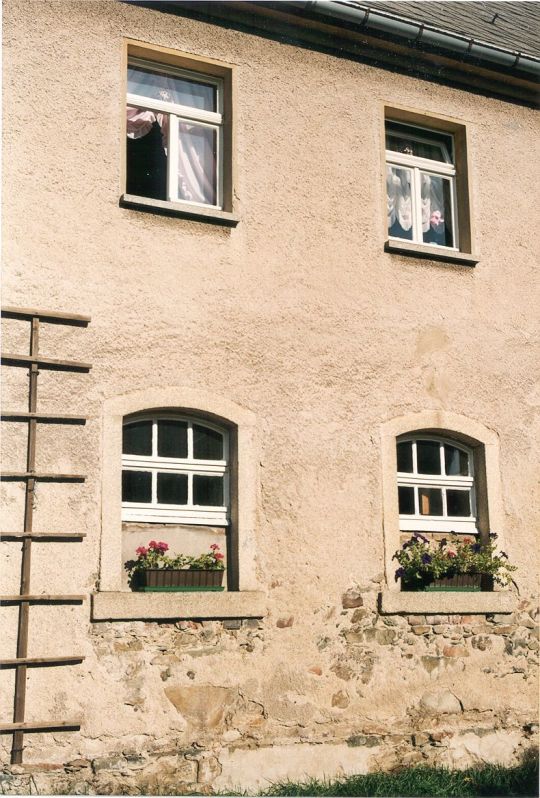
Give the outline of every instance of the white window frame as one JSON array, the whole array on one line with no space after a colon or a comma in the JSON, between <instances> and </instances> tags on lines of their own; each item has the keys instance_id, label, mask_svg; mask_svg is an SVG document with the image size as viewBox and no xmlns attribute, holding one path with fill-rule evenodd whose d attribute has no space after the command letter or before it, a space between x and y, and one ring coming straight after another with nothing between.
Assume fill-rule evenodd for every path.
<instances>
[{"instance_id":1,"label":"white window frame","mask_svg":"<svg viewBox=\"0 0 540 798\"><path fill-rule=\"evenodd\" d=\"M412 239L405 239L389 235L389 240L396 242L408 241L423 246L433 246L443 250L458 252L460 247L456 246L459 239L457 201L456 190L456 167L444 142L439 142L447 161L443 162L386 149L386 167L407 168L411 173L411 197L413 222L412 227ZM437 177L449 179L452 215L452 238L455 246L450 247L432 242L428 243L423 241L421 206L421 172ZM433 143L431 139L421 135L423 130L433 134L441 131L406 124L397 120L387 119L386 124L396 123L403 127L409 127L411 131L409 139L423 143ZM453 138L452 133L444 133L443 135ZM387 134L399 136L389 131L385 128Z\"/></svg>"},{"instance_id":2,"label":"white window frame","mask_svg":"<svg viewBox=\"0 0 540 798\"><path fill-rule=\"evenodd\" d=\"M477 533L476 501L474 479L474 461L472 449L449 438L429 435L406 435L398 438L396 444L412 442L413 472L397 472L397 487L440 488L442 493L443 516L428 516L420 514L418 503L418 490L414 491L415 501L415 513L410 515L399 515L399 525L400 531L434 532L451 532L473 534ZM435 442L439 444L441 475L431 475L419 474L417 468L417 441ZM470 489L471 516L467 517L447 515L446 489ZM467 454L469 476L452 476L444 474L444 445L449 445Z\"/></svg>"},{"instance_id":3,"label":"white window frame","mask_svg":"<svg viewBox=\"0 0 540 798\"><path fill-rule=\"evenodd\" d=\"M135 522L187 523L196 525L229 526L230 498L229 441L228 431L204 419L179 414L163 413L137 414L123 421L124 426L142 421L152 421L152 455L122 454L122 470L146 472L152 474L152 498L150 502L122 502L122 521ZM157 455L157 422L161 420L183 421L187 423L188 454L186 458L161 457ZM157 502L157 474L166 472L188 475L188 503L184 505L161 504ZM223 460L204 460L193 458L193 424L218 432L223 438ZM220 506L193 505L193 475L214 476L222 476L224 505Z\"/></svg>"},{"instance_id":4,"label":"white window frame","mask_svg":"<svg viewBox=\"0 0 540 798\"><path fill-rule=\"evenodd\" d=\"M176 203L207 208L223 209L223 154L224 150L223 139L223 107L224 99L223 80L220 78L135 57L128 57L128 67L140 67L156 73L184 78L191 81L213 85L216 89L216 102L217 112L211 112L175 103L152 99L145 96L127 92L126 101L127 105L170 115L169 116L167 151L167 200ZM196 202L178 197L178 138L180 122L195 122L199 125L214 129L216 134L216 204Z\"/></svg>"}]
</instances>

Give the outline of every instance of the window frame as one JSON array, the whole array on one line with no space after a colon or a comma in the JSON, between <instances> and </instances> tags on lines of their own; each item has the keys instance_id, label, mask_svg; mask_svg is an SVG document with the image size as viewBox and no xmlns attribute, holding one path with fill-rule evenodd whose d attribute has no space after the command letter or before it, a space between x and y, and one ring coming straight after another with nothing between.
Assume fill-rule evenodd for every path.
<instances>
[{"instance_id":1,"label":"window frame","mask_svg":"<svg viewBox=\"0 0 540 798\"><path fill-rule=\"evenodd\" d=\"M436 435L416 433L396 437L396 453L398 444L412 442L413 472L401 472L396 469L397 487L432 488L441 488L443 515L420 515L418 503L418 491L414 490L415 514L399 514L399 528L401 532L451 532L477 535L477 522L478 518L475 479L474 456L473 449L451 438ZM439 475L422 474L417 471L417 441L427 441L439 444L441 471ZM446 444L466 453L468 462L468 476L448 475L444 474L444 448ZM448 489L468 490L470 494L470 516L449 516L446 511L447 507L446 493Z\"/></svg>"},{"instance_id":2,"label":"window frame","mask_svg":"<svg viewBox=\"0 0 540 798\"><path fill-rule=\"evenodd\" d=\"M152 500L148 502L127 502L122 499L122 522L140 523L181 523L185 524L228 527L230 523L231 504L230 497L230 462L228 430L205 419L192 415L167 412L149 412L132 415L124 419L122 427L142 421L152 421L152 455L139 455L125 454L122 448L121 471L137 471L152 474ZM185 421L187 425L188 457L184 458L165 457L157 455L157 425L159 420ZM188 503L184 505L171 505L157 502L157 473L188 474ZM223 460L207 460L193 458L193 425L204 427L219 433L223 441ZM193 504L193 479L195 475L223 477L223 493L224 505L218 506Z\"/></svg>"},{"instance_id":3,"label":"window frame","mask_svg":"<svg viewBox=\"0 0 540 798\"><path fill-rule=\"evenodd\" d=\"M128 56L127 66L142 68L157 74L169 75L184 78L191 81L213 85L216 90L216 113L171 102L162 101L131 93L126 91L126 105L167 114L169 118L168 132L167 165L167 202L218 210L223 210L223 79L186 69L181 68L134 56ZM181 199L178 195L178 147L179 125L180 121L196 122L198 126L216 130L216 175L215 180L216 204Z\"/></svg>"},{"instance_id":4,"label":"window frame","mask_svg":"<svg viewBox=\"0 0 540 798\"><path fill-rule=\"evenodd\" d=\"M432 246L442 250L457 253L460 249L455 245L459 240L459 222L456 195L456 176L457 172L454 159L445 144L441 141L441 147L448 157L448 161L440 161L393 151L385 148L386 167L406 168L411 174L412 239L408 239L392 236L388 232L388 240L397 243L407 242L420 246ZM453 246L442 245L434 242L424 242L422 228L421 189L422 191L421 173L448 180L450 187L452 223L451 227ZM386 118L385 123L385 137L387 133L387 124L395 123L411 129L410 140L430 143L430 139L421 135L422 130L430 133L438 132L453 139L453 133L443 134L442 131L434 131L429 128L400 122L392 118ZM452 151L456 150L453 144Z\"/></svg>"},{"instance_id":5,"label":"window frame","mask_svg":"<svg viewBox=\"0 0 540 798\"><path fill-rule=\"evenodd\" d=\"M474 246L475 232L469 163L469 144L468 139L469 127L462 120L429 112L420 112L413 108L383 102L381 106L380 119L381 163L381 184L384 210L381 216L381 225L384 244L383 250L390 254L473 267L479 262L479 254ZM456 224L454 246L452 248L430 242L423 242L388 236L387 203L387 189L386 126L387 122L404 125L420 130L427 130L431 135L439 133L453 138L453 164L455 168L454 186L453 215ZM444 166L443 162L436 161L435 164Z\"/></svg>"},{"instance_id":6,"label":"window frame","mask_svg":"<svg viewBox=\"0 0 540 798\"><path fill-rule=\"evenodd\" d=\"M123 99L119 106L121 166L120 173L120 208L233 228L240 222L240 216L235 212L236 192L234 188L236 168L235 157L235 65L191 53L183 52L158 45L126 38L122 44ZM222 115L221 130L218 144L221 154L219 161L220 174L217 186L221 192L216 205L185 200L164 200L127 192L127 128L126 111L128 92L128 63L135 60L147 63L148 69L173 73L180 72L191 79L195 78L204 83L221 82L221 99L216 111ZM149 99L136 95L145 108ZM191 120L197 124L212 123L201 117L200 121Z\"/></svg>"}]
</instances>

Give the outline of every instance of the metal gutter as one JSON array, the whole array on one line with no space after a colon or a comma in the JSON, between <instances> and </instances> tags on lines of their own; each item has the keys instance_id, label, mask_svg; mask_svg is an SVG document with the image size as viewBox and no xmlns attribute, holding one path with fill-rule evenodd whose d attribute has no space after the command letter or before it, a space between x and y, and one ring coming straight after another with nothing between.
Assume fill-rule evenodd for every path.
<instances>
[{"instance_id":1,"label":"metal gutter","mask_svg":"<svg viewBox=\"0 0 540 798\"><path fill-rule=\"evenodd\" d=\"M505 68L540 77L540 59L524 54L519 51L505 49L474 38L436 28L431 25L404 18L345 0L308 0L304 2L288 2L287 4L319 15L341 20L363 29L377 31L393 36L406 39L416 45L426 45L444 50L458 56L479 59Z\"/></svg>"}]
</instances>

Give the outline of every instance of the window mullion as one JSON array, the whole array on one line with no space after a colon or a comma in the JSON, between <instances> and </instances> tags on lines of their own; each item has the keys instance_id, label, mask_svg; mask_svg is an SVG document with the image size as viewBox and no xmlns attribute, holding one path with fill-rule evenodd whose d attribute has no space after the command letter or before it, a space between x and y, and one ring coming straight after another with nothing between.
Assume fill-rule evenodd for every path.
<instances>
[{"instance_id":1,"label":"window mullion","mask_svg":"<svg viewBox=\"0 0 540 798\"><path fill-rule=\"evenodd\" d=\"M442 493L442 511L443 511L442 515L443 519L448 517L447 506L447 498L446 493L447 489L446 487L442 487L441 489Z\"/></svg>"},{"instance_id":2,"label":"window mullion","mask_svg":"<svg viewBox=\"0 0 540 798\"><path fill-rule=\"evenodd\" d=\"M189 473L188 476L188 489L187 506L193 506L193 473Z\"/></svg>"},{"instance_id":3,"label":"window mullion","mask_svg":"<svg viewBox=\"0 0 540 798\"><path fill-rule=\"evenodd\" d=\"M158 501L157 496L157 470L154 470L151 472L152 476L152 502L151 500L152 505L157 505Z\"/></svg>"},{"instance_id":4,"label":"window mullion","mask_svg":"<svg viewBox=\"0 0 540 798\"><path fill-rule=\"evenodd\" d=\"M419 505L419 497L418 486L414 486L414 494L415 516L417 516L417 518L420 514Z\"/></svg>"},{"instance_id":5,"label":"window mullion","mask_svg":"<svg viewBox=\"0 0 540 798\"><path fill-rule=\"evenodd\" d=\"M178 201L178 164L179 142L178 138L179 132L178 117L173 114L169 114L168 136L167 181L167 196L170 201Z\"/></svg>"},{"instance_id":6,"label":"window mullion","mask_svg":"<svg viewBox=\"0 0 540 798\"><path fill-rule=\"evenodd\" d=\"M413 241L417 243L422 243L423 240L421 219L422 209L420 170L418 166L415 166L412 171L413 175L413 184L414 188L413 195Z\"/></svg>"}]
</instances>

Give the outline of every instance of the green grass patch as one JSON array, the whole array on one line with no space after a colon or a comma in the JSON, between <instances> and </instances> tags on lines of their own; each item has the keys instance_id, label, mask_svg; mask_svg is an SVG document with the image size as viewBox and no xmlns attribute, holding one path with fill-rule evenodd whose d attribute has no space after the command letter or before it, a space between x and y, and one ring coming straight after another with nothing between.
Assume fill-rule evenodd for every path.
<instances>
[{"instance_id":1,"label":"green grass patch","mask_svg":"<svg viewBox=\"0 0 540 798\"><path fill-rule=\"evenodd\" d=\"M383 797L390 798L395 796L401 798L428 796L435 798L466 798L470 796L502 796L509 798L516 796L525 796L535 798L539 795L538 786L538 760L530 758L519 766L508 768L497 766L485 766L460 771L421 766L411 767L388 773L374 773L325 782L313 780L301 783L289 782L275 784L267 791L259 794L267 796L363 796L369 798Z\"/></svg>"}]
</instances>

